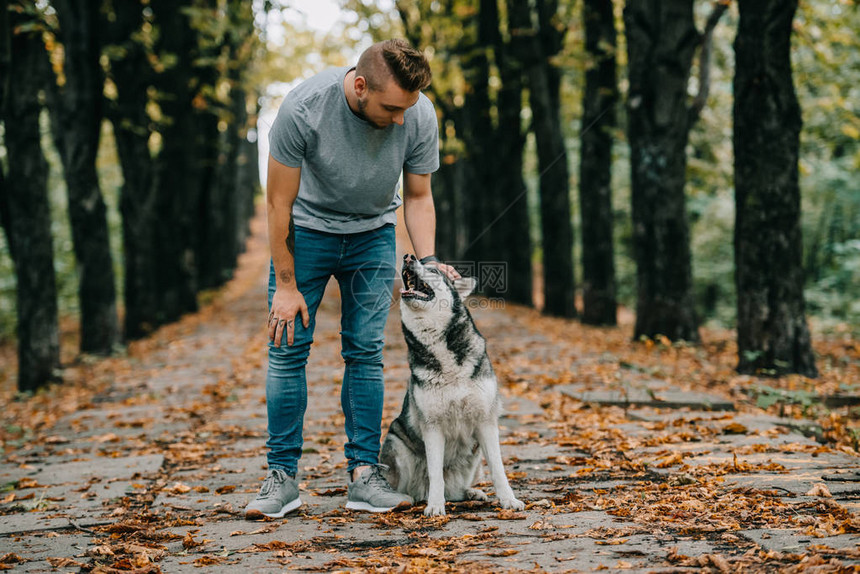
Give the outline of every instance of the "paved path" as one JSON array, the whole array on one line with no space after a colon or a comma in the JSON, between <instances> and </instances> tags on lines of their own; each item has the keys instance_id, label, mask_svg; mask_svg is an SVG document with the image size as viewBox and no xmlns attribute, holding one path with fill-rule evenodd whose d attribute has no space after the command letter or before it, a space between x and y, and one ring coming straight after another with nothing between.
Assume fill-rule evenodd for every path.
<instances>
[{"instance_id":1,"label":"paved path","mask_svg":"<svg viewBox=\"0 0 860 574\"><path fill-rule=\"evenodd\" d=\"M309 403L301 465L302 510L280 521L246 522L239 513L265 476L265 235L257 221L255 238L237 279L200 314L131 347L130 357L113 361L113 382L17 448L8 447L0 471L0 562L17 571L245 572L364 570L587 571L605 568L635 571L714 571L787 569L799 565L856 564L860 465L856 457L821 446L793 430L784 422L738 403L714 388L709 396L675 386L669 374L622 365L611 353L597 351L577 325L511 307L473 310L504 386L508 414L502 419L503 453L514 490L527 503L526 511L500 512L492 503L449 505L448 517L428 519L417 509L378 516L346 511L343 415L338 404L343 364L339 354L337 290L331 286L319 312L317 334L309 368ZM387 330L385 426L398 413L408 372L398 313L394 307ZM621 406L599 405L634 395L637 399ZM671 406L647 400L670 396Z\"/></svg>"}]
</instances>

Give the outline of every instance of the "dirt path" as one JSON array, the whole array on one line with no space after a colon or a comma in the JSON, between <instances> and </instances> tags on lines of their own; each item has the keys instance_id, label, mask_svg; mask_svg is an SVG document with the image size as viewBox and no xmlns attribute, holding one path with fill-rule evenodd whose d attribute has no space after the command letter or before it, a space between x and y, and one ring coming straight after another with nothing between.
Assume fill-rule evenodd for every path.
<instances>
[{"instance_id":1,"label":"dirt path","mask_svg":"<svg viewBox=\"0 0 860 574\"><path fill-rule=\"evenodd\" d=\"M256 492L265 473L265 283L268 260L263 219L256 218L251 242L236 278L200 312L130 347L128 356L69 370L70 384L53 394L10 405L4 419L6 456L0 468L0 562L20 572L87 570L110 572L199 572L201 565L212 571L331 571L339 569L501 571L587 571L606 567L637 571L722 569L767 570L814 564L857 563L858 485L848 478L860 468L856 457L793 432L788 422L743 404L727 362L702 350L654 346L631 358L618 350L629 347L624 330L586 329L573 322L543 318L529 309L475 303L474 318L485 336L503 387L508 414L502 419L503 451L514 491L529 504L523 513L500 511L492 504L455 504L445 518L425 519L420 506L409 512L372 515L346 511L343 415L340 411L339 299L332 285L322 304L308 370L309 398L300 480L305 507L281 521L247 522L239 512ZM396 307L388 323L385 362L387 389L384 428L399 409L409 371ZM608 407L581 399L584 392L653 397L666 392L690 401L692 408ZM740 410L709 411L717 399Z\"/></svg>"}]
</instances>

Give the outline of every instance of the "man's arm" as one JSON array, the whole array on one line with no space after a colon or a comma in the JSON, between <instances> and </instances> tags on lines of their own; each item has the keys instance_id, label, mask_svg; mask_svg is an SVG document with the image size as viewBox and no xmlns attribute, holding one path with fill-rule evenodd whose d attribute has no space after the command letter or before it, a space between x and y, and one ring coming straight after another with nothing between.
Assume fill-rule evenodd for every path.
<instances>
[{"instance_id":1,"label":"man's arm","mask_svg":"<svg viewBox=\"0 0 860 574\"><path fill-rule=\"evenodd\" d=\"M435 230L436 224L435 209L431 189L431 174L415 174L404 171L403 175L404 201L404 217L408 233L414 247L416 257L420 259L435 254ZM437 266L452 279L457 279L461 277L454 268L441 263Z\"/></svg>"},{"instance_id":2,"label":"man's arm","mask_svg":"<svg viewBox=\"0 0 860 574\"><path fill-rule=\"evenodd\" d=\"M276 276L276 290L273 300L268 324L269 338L279 347L284 333L287 337L287 344L292 345L294 338L294 321L297 314L301 312L303 324L307 327L309 322L308 309L303 297L298 290L295 277L294 250L294 237L290 236L291 226L291 210L299 190L301 168L288 167L280 163L270 155L268 161L267 184L267 213L269 242Z\"/></svg>"}]
</instances>

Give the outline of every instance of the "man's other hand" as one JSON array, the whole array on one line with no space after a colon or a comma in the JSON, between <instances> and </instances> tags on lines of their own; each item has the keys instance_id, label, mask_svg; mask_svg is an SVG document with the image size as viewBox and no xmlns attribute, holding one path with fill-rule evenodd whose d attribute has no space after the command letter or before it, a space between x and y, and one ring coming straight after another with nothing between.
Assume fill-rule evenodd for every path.
<instances>
[{"instance_id":1,"label":"man's other hand","mask_svg":"<svg viewBox=\"0 0 860 574\"><path fill-rule=\"evenodd\" d=\"M429 267L430 265L435 266L441 271L447 275L449 279L454 280L460 279L461 276L454 267L437 261L434 261L427 264Z\"/></svg>"},{"instance_id":2,"label":"man's other hand","mask_svg":"<svg viewBox=\"0 0 860 574\"><path fill-rule=\"evenodd\" d=\"M281 287L277 289L273 297L272 305L268 320L268 339L274 343L276 347L280 347L283 341L283 336L286 335L287 346L293 346L295 330L294 328L296 316L301 312L302 322L306 329L309 325L309 312L304 298L297 289Z\"/></svg>"}]
</instances>

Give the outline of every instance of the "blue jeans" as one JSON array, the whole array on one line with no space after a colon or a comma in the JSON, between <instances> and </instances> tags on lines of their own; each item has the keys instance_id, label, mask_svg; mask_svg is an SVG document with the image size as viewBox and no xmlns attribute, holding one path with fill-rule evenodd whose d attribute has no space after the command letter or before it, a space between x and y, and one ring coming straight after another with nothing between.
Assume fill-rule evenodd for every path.
<instances>
[{"instance_id":1,"label":"blue jeans","mask_svg":"<svg viewBox=\"0 0 860 574\"><path fill-rule=\"evenodd\" d=\"M333 234L295 226L295 275L297 286L307 305L310 317L309 328L303 327L300 314L296 317L293 346L287 346L285 334L279 348L270 342L268 348L269 363L266 382L268 425L268 463L270 468L280 468L289 474L296 474L303 443L303 420L307 404L306 366L315 327L315 315L330 277L334 276L339 283L341 294L341 352L345 365L341 394L347 440L345 451L349 471L360 465L377 464L380 446L384 386L383 379L383 362L384 330L392 300L392 290L396 274L395 231L391 223L375 230L353 234ZM274 266L270 265L268 304L270 310L276 287Z\"/></svg>"}]
</instances>

